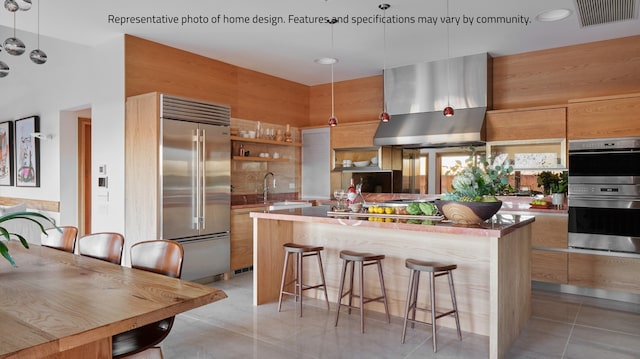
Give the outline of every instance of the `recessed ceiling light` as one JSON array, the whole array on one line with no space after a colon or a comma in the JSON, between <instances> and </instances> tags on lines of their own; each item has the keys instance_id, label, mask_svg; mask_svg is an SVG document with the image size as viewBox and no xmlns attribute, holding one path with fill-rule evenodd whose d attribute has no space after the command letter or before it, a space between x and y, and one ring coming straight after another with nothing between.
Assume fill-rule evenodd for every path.
<instances>
[{"instance_id":1,"label":"recessed ceiling light","mask_svg":"<svg viewBox=\"0 0 640 359\"><path fill-rule=\"evenodd\" d=\"M338 59L329 57L322 57L324 58L318 58L313 61L319 64L326 65L334 64L338 62Z\"/></svg>"},{"instance_id":2,"label":"recessed ceiling light","mask_svg":"<svg viewBox=\"0 0 640 359\"><path fill-rule=\"evenodd\" d=\"M536 16L536 20L543 22L551 22L563 20L571 15L571 10L565 9L553 9L542 12Z\"/></svg>"}]
</instances>

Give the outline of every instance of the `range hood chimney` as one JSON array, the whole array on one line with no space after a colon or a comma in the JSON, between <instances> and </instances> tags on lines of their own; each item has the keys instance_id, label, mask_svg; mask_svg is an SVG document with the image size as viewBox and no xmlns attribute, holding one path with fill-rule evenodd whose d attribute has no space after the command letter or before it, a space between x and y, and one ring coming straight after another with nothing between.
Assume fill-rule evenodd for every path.
<instances>
[{"instance_id":1,"label":"range hood chimney","mask_svg":"<svg viewBox=\"0 0 640 359\"><path fill-rule=\"evenodd\" d=\"M388 69L384 72L384 83L387 107L391 120L387 123L380 123L374 137L374 144L382 146L400 146L406 148L417 148L483 145L485 140L485 127L484 122L486 110L492 108L492 58L486 53ZM452 118L443 116L443 109L450 104L455 110L455 114Z\"/></svg>"}]
</instances>

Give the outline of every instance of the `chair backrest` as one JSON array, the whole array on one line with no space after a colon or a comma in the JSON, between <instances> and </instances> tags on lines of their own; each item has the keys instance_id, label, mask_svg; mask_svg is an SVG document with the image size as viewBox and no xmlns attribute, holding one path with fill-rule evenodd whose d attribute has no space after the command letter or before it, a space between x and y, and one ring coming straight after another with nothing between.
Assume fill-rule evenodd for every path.
<instances>
[{"instance_id":1,"label":"chair backrest","mask_svg":"<svg viewBox=\"0 0 640 359\"><path fill-rule=\"evenodd\" d=\"M157 273L176 278L180 278L181 274L184 254L182 246L177 242L169 240L155 240L137 243L131 246L131 267Z\"/></svg>"},{"instance_id":2,"label":"chair backrest","mask_svg":"<svg viewBox=\"0 0 640 359\"><path fill-rule=\"evenodd\" d=\"M74 253L75 249L78 228L71 226L62 226L58 227L49 228L45 230L46 234L42 233L41 236L41 245L61 250L72 253Z\"/></svg>"},{"instance_id":3,"label":"chair backrest","mask_svg":"<svg viewBox=\"0 0 640 359\"><path fill-rule=\"evenodd\" d=\"M131 246L131 262L132 268L153 272L180 279L184 253L181 245L175 241L165 240L155 240L136 243ZM114 359L118 359L132 356L143 351L147 354L147 350L152 349L161 342L169 333L174 322L175 316L173 316L150 324L139 327L123 333L117 334L112 337L112 355Z\"/></svg>"},{"instance_id":4,"label":"chair backrest","mask_svg":"<svg viewBox=\"0 0 640 359\"><path fill-rule=\"evenodd\" d=\"M93 233L82 236L78 240L78 252L80 255L87 256L117 264L121 264L122 255L124 244L124 238L122 234L113 232L102 232L98 233Z\"/></svg>"}]
</instances>

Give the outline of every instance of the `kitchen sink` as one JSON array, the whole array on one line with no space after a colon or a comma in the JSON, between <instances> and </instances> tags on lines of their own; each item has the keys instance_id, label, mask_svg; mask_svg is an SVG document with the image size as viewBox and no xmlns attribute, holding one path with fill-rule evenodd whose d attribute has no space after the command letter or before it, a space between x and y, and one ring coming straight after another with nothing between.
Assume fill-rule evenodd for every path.
<instances>
[{"instance_id":1,"label":"kitchen sink","mask_svg":"<svg viewBox=\"0 0 640 359\"><path fill-rule=\"evenodd\" d=\"M289 209L294 209L299 208L310 207L313 205L309 202L293 201L282 201L280 202L275 202L271 204L268 208L269 212L270 211Z\"/></svg>"}]
</instances>

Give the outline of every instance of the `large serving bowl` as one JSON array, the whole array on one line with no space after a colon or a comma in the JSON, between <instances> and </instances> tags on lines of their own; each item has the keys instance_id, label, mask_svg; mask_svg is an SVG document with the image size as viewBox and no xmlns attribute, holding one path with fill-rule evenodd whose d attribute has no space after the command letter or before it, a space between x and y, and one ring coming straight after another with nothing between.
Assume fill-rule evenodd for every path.
<instances>
[{"instance_id":1,"label":"large serving bowl","mask_svg":"<svg viewBox=\"0 0 640 359\"><path fill-rule=\"evenodd\" d=\"M502 201L492 202L469 202L447 201L437 199L434 202L439 211L448 219L455 223L464 224L477 224L486 221L499 211L502 205Z\"/></svg>"},{"instance_id":2,"label":"large serving bowl","mask_svg":"<svg viewBox=\"0 0 640 359\"><path fill-rule=\"evenodd\" d=\"M352 163L356 166L354 167L365 167L369 165L369 160L365 160L367 161L356 161Z\"/></svg>"}]
</instances>

